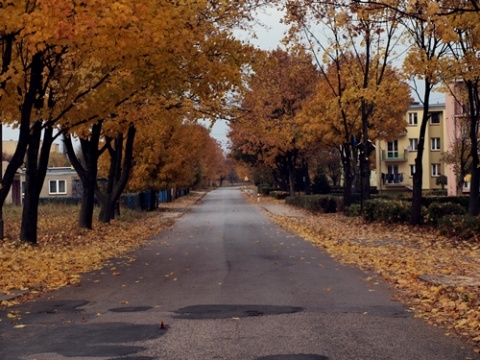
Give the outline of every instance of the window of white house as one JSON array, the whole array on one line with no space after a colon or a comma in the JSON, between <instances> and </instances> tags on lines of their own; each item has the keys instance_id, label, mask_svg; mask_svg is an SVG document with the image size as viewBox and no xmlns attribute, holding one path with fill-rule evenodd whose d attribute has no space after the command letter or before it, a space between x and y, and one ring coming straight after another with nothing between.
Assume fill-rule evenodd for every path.
<instances>
[{"instance_id":1,"label":"window of white house","mask_svg":"<svg viewBox=\"0 0 480 360\"><path fill-rule=\"evenodd\" d=\"M66 181L64 180L50 180L49 183L49 194L66 194Z\"/></svg>"},{"instance_id":2,"label":"window of white house","mask_svg":"<svg viewBox=\"0 0 480 360\"><path fill-rule=\"evenodd\" d=\"M440 122L441 112L431 112L430 115L431 116L430 119L431 124L440 124Z\"/></svg>"},{"instance_id":3,"label":"window of white house","mask_svg":"<svg viewBox=\"0 0 480 360\"><path fill-rule=\"evenodd\" d=\"M413 176L415 173L416 169L416 165L415 164L411 164L409 165L410 169L410 177L414 177Z\"/></svg>"},{"instance_id":4,"label":"window of white house","mask_svg":"<svg viewBox=\"0 0 480 360\"><path fill-rule=\"evenodd\" d=\"M431 138L431 149L432 151L441 150L440 139L441 138Z\"/></svg>"},{"instance_id":5,"label":"window of white house","mask_svg":"<svg viewBox=\"0 0 480 360\"><path fill-rule=\"evenodd\" d=\"M412 113L408 113L409 121L409 125L418 125L418 114L415 112L410 112Z\"/></svg>"},{"instance_id":6,"label":"window of white house","mask_svg":"<svg viewBox=\"0 0 480 360\"><path fill-rule=\"evenodd\" d=\"M411 151L417 151L418 149L418 139L416 138L410 138L409 141L409 145L408 150Z\"/></svg>"},{"instance_id":7,"label":"window of white house","mask_svg":"<svg viewBox=\"0 0 480 360\"><path fill-rule=\"evenodd\" d=\"M441 164L437 163L432 163L431 166L432 173L432 177L437 177L441 175Z\"/></svg>"},{"instance_id":8,"label":"window of white house","mask_svg":"<svg viewBox=\"0 0 480 360\"><path fill-rule=\"evenodd\" d=\"M22 196L25 196L26 184L25 180L24 182L23 180L21 183L21 190Z\"/></svg>"}]
</instances>

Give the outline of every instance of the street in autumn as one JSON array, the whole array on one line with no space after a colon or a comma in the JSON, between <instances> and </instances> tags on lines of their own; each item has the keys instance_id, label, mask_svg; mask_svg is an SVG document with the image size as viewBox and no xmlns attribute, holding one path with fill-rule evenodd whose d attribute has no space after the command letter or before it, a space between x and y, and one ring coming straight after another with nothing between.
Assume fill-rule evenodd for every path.
<instances>
[{"instance_id":1,"label":"street in autumn","mask_svg":"<svg viewBox=\"0 0 480 360\"><path fill-rule=\"evenodd\" d=\"M334 261L319 248L287 232L272 222L259 206L249 203L238 188L223 188L207 193L201 202L180 218L171 229L165 230L140 250L128 257L114 260L102 270L83 275L80 286L69 287L43 295L35 300L0 312L1 319L8 319L7 313L16 315L15 319L0 322L0 360L99 359L103 360L204 359L288 360L347 360L404 359L441 360L480 359L471 346L414 317L408 308L393 300L393 291L380 278Z\"/></svg>"}]
</instances>

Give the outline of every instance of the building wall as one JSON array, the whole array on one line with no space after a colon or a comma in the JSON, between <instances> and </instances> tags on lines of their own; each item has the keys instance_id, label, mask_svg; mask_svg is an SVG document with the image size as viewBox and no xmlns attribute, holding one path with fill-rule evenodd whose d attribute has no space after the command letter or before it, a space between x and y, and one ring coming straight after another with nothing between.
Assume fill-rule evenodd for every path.
<instances>
[{"instance_id":1,"label":"building wall","mask_svg":"<svg viewBox=\"0 0 480 360\"><path fill-rule=\"evenodd\" d=\"M73 191L74 183L78 178L78 176L74 169L67 167L60 167L58 168L49 168L47 172L43 186L40 194L40 198L57 197L69 197L74 196ZM24 170L21 174L22 189L23 189L25 180L25 174Z\"/></svg>"},{"instance_id":2,"label":"building wall","mask_svg":"<svg viewBox=\"0 0 480 360\"><path fill-rule=\"evenodd\" d=\"M413 178L411 174L411 166L415 166L415 159L417 155L414 142L418 141L423 113L423 107L419 104L412 104L405 116L405 131L390 143L396 143L398 147L389 147L387 141L377 141L376 157L377 155L378 188L380 191L405 190L411 190L413 187ZM438 114L438 124L434 123L430 120L427 126L425 137L425 147L422 161L423 167L422 185L424 190L440 189L442 186L435 184L438 176L446 173L446 167L442 160L442 153L446 148L446 130L445 104L438 104L430 106L430 112ZM437 173L432 175L432 164L437 164ZM435 139L436 148L432 149L432 139ZM416 124L410 124L410 118L413 123L416 116Z\"/></svg>"}]
</instances>

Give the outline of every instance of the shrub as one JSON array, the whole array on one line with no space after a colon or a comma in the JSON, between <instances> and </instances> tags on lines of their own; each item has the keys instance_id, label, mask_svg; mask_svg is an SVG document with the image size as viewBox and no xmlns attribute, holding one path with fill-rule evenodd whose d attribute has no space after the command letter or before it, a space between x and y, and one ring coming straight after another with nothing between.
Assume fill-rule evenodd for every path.
<instances>
[{"instance_id":1,"label":"shrub","mask_svg":"<svg viewBox=\"0 0 480 360\"><path fill-rule=\"evenodd\" d=\"M313 194L327 194L331 192L331 187L325 174L320 173L318 174L317 174L313 180L313 183L311 187L312 189Z\"/></svg>"},{"instance_id":2,"label":"shrub","mask_svg":"<svg viewBox=\"0 0 480 360\"><path fill-rule=\"evenodd\" d=\"M344 213L346 216L350 216L352 217L357 216L361 216L362 214L362 210L360 205L358 204L353 204L345 208Z\"/></svg>"},{"instance_id":3,"label":"shrub","mask_svg":"<svg viewBox=\"0 0 480 360\"><path fill-rule=\"evenodd\" d=\"M299 195L295 196L290 196L286 198L286 204L295 206L300 207L313 212L334 213L337 211L337 197L332 196L320 195Z\"/></svg>"},{"instance_id":4,"label":"shrub","mask_svg":"<svg viewBox=\"0 0 480 360\"><path fill-rule=\"evenodd\" d=\"M279 188L267 186L261 185L259 186L258 187L258 193L263 195L264 196L269 196L271 191L283 191Z\"/></svg>"},{"instance_id":5,"label":"shrub","mask_svg":"<svg viewBox=\"0 0 480 360\"><path fill-rule=\"evenodd\" d=\"M270 191L269 196L270 196L276 199L282 200L286 199L287 196L289 196L289 193L285 191L280 191L276 190L274 191Z\"/></svg>"},{"instance_id":6,"label":"shrub","mask_svg":"<svg viewBox=\"0 0 480 360\"><path fill-rule=\"evenodd\" d=\"M432 224L438 224L438 221L445 216L450 215L466 215L466 210L462 206L456 203L448 202L444 203L438 202L434 202L427 208L427 212L425 222Z\"/></svg>"},{"instance_id":7,"label":"shrub","mask_svg":"<svg viewBox=\"0 0 480 360\"><path fill-rule=\"evenodd\" d=\"M59 205L57 204L68 205L75 205L73 206L79 205L81 201L81 197L74 197L66 196L64 197L55 197L39 198L39 204L43 205L50 204Z\"/></svg>"},{"instance_id":8,"label":"shrub","mask_svg":"<svg viewBox=\"0 0 480 360\"><path fill-rule=\"evenodd\" d=\"M469 197L467 196L434 196L430 195L428 196L423 196L422 199L422 206L424 206L428 208L432 203L453 203L461 205L466 211L468 208L469 201ZM411 196L409 197L404 196L400 199L402 200L411 202Z\"/></svg>"},{"instance_id":9,"label":"shrub","mask_svg":"<svg viewBox=\"0 0 480 360\"><path fill-rule=\"evenodd\" d=\"M410 218L410 203L402 201L395 200L375 199L364 201L363 212L363 216L366 221L381 221L386 222L405 223L409 222Z\"/></svg>"},{"instance_id":10,"label":"shrub","mask_svg":"<svg viewBox=\"0 0 480 360\"><path fill-rule=\"evenodd\" d=\"M469 215L448 215L443 217L438 220L438 228L441 234L447 236L451 237L455 237L462 240L478 240L480 232L480 218Z\"/></svg>"}]
</instances>

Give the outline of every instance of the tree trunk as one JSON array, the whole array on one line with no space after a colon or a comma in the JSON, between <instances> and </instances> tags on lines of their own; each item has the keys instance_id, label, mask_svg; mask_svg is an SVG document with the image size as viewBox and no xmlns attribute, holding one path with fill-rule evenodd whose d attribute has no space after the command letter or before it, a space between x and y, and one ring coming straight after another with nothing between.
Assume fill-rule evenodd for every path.
<instances>
[{"instance_id":1,"label":"tree trunk","mask_svg":"<svg viewBox=\"0 0 480 360\"><path fill-rule=\"evenodd\" d=\"M23 164L29 141L29 136L31 116L37 95L41 87L43 66L41 53L33 56L31 66L31 72L28 90L24 98L21 108L19 134L17 146L11 160L6 168L1 181L0 192L0 205L2 208L7 197L14 179L17 171Z\"/></svg>"},{"instance_id":2,"label":"tree trunk","mask_svg":"<svg viewBox=\"0 0 480 360\"><path fill-rule=\"evenodd\" d=\"M33 244L37 244L38 210L40 193L44 182L47 170L50 151L53 140L53 128L46 127L44 133L43 140L41 143L42 127L42 122L38 121L32 126L30 139L27 154L25 193L22 215L22 219L20 233L20 240Z\"/></svg>"},{"instance_id":3,"label":"tree trunk","mask_svg":"<svg viewBox=\"0 0 480 360\"><path fill-rule=\"evenodd\" d=\"M134 126L130 125L126 137L125 150L123 150L123 146L124 138L123 134L119 134L115 140L115 145L109 147L110 158L111 160L107 185L103 194L97 186L97 195L100 200L100 204L101 208L99 216L99 221L106 223L108 223L114 218L116 205L120 198L120 197L128 182L129 177L133 162L133 147L136 130Z\"/></svg>"},{"instance_id":4,"label":"tree trunk","mask_svg":"<svg viewBox=\"0 0 480 360\"><path fill-rule=\"evenodd\" d=\"M410 223L412 225L421 225L423 221L421 211L423 191L422 187L423 173L423 156L425 145L425 138L428 121L430 117L429 112L429 101L432 85L427 79L425 82L425 88L423 102L423 113L418 142L417 152L417 156L415 159L415 172L413 175L413 188L411 212Z\"/></svg>"},{"instance_id":5,"label":"tree trunk","mask_svg":"<svg viewBox=\"0 0 480 360\"><path fill-rule=\"evenodd\" d=\"M344 207L346 208L352 204L352 190L354 181L354 177L353 172L351 161L352 161L352 154L350 144L345 144L343 150L341 152L341 156L343 168L344 176L344 187L343 191L344 197Z\"/></svg>"},{"instance_id":6,"label":"tree trunk","mask_svg":"<svg viewBox=\"0 0 480 360\"><path fill-rule=\"evenodd\" d=\"M303 172L304 186L304 190L306 195L310 195L311 193L311 183L310 179L308 163L307 161L303 161Z\"/></svg>"},{"instance_id":7,"label":"tree trunk","mask_svg":"<svg viewBox=\"0 0 480 360\"><path fill-rule=\"evenodd\" d=\"M67 154L79 177L83 188L81 206L79 216L79 226L82 228L93 229L93 216L95 201L98 161L100 152L99 147L99 143L103 122L101 121L92 126L90 139L80 139L82 157L84 161L82 163L75 152L72 142L71 137L65 138L65 143Z\"/></svg>"},{"instance_id":8,"label":"tree trunk","mask_svg":"<svg viewBox=\"0 0 480 360\"><path fill-rule=\"evenodd\" d=\"M478 90L478 80L476 81L466 81L466 86L467 86L469 102L470 122L469 137L471 145L471 150L470 154L472 163L471 170L471 178L469 202L469 214L473 216L479 215L479 202L480 196L479 191L480 182L479 169L480 161L478 151L478 127L480 107L480 100Z\"/></svg>"}]
</instances>

